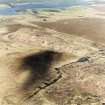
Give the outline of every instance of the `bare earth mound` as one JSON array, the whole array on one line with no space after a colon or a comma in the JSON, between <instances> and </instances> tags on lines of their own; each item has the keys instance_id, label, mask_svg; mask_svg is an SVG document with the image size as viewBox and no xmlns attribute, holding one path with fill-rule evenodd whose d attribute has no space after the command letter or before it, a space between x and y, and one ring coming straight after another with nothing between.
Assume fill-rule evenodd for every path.
<instances>
[{"instance_id":1,"label":"bare earth mound","mask_svg":"<svg viewBox=\"0 0 105 105\"><path fill-rule=\"evenodd\" d=\"M105 41L105 28L104 30L105 26L105 19L98 18L94 18L95 17L91 18L76 18L64 20L59 20L55 22L34 22L37 24L41 26L53 29L64 33L71 34L78 36L84 37L84 38L96 41L102 43L104 43Z\"/></svg>"}]
</instances>

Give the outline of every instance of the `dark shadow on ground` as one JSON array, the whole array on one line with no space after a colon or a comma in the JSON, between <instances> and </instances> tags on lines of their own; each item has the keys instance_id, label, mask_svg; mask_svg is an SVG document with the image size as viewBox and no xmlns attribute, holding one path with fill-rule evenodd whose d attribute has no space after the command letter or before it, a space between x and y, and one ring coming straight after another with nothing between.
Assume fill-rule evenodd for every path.
<instances>
[{"instance_id":1,"label":"dark shadow on ground","mask_svg":"<svg viewBox=\"0 0 105 105\"><path fill-rule=\"evenodd\" d=\"M50 78L50 70L51 66L55 60L56 60L60 59L61 55L62 54L57 52L51 51L43 51L45 52L40 52L36 54L34 54L24 57L22 63L21 67L24 68L21 70L28 70L30 71L30 75L29 76L23 85L23 90L27 90L25 91L29 90L34 87L35 89L36 87L34 86L37 86L41 82L46 79Z\"/></svg>"}]
</instances>

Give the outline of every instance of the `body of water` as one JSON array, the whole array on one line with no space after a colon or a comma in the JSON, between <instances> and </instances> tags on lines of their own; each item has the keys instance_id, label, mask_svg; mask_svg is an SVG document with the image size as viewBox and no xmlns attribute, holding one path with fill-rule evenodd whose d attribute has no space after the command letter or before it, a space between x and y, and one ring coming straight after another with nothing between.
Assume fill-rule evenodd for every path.
<instances>
[{"instance_id":1,"label":"body of water","mask_svg":"<svg viewBox=\"0 0 105 105\"><path fill-rule=\"evenodd\" d=\"M66 8L74 6L86 6L91 5L97 3L105 3L105 0L50 0L52 1L44 0L0 0L0 5L2 5L0 8L0 15L15 15L19 13L16 11L23 11L28 9L32 10L30 9L34 10L33 9L35 10L36 8L37 10L40 9L47 9L45 8L50 9L55 9ZM2 6L5 5L4 7Z\"/></svg>"}]
</instances>

